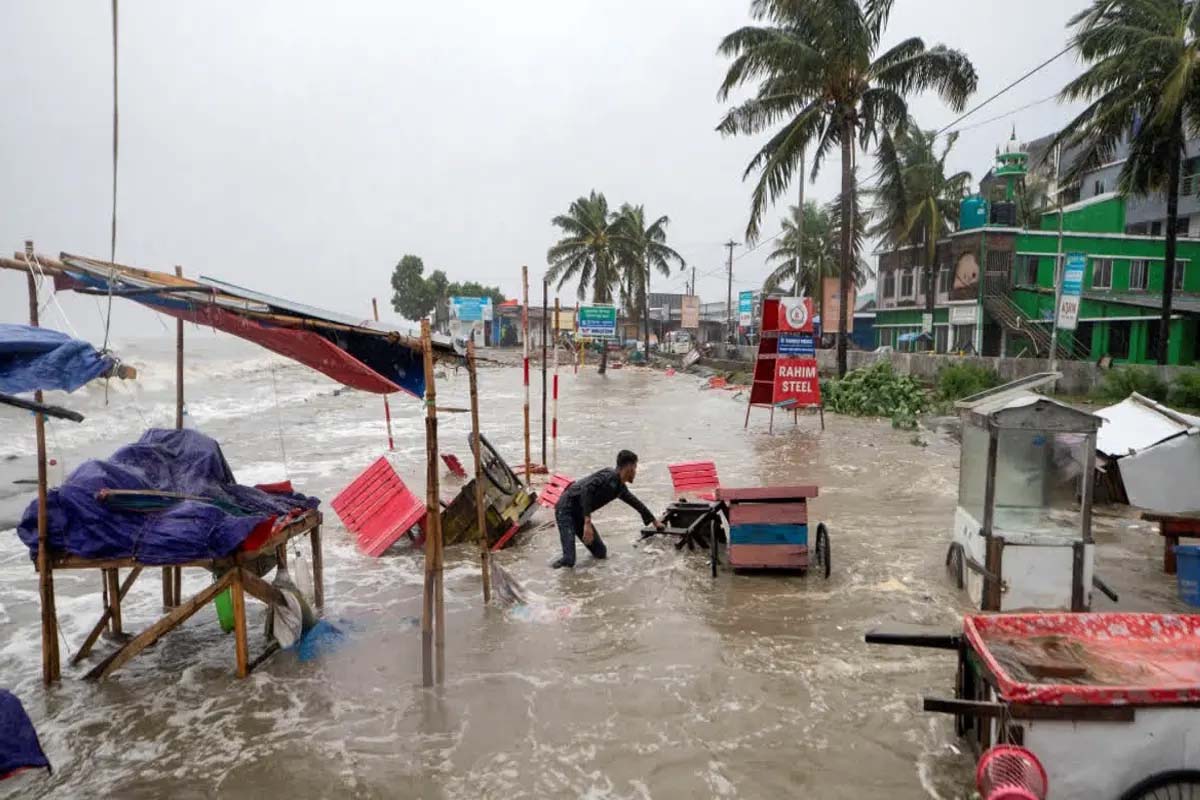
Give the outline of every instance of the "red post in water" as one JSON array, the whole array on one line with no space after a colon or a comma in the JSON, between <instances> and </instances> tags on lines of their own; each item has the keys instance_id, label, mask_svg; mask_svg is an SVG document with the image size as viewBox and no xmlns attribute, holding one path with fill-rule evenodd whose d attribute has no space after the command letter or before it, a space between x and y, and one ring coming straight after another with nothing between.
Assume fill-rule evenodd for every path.
<instances>
[{"instance_id":1,"label":"red post in water","mask_svg":"<svg viewBox=\"0 0 1200 800\"><path fill-rule=\"evenodd\" d=\"M394 452L394 443L391 422L389 401L386 394L383 398L389 450ZM376 298L372 298L372 303L374 318L377 323L379 320L377 302Z\"/></svg>"},{"instance_id":2,"label":"red post in water","mask_svg":"<svg viewBox=\"0 0 1200 800\"><path fill-rule=\"evenodd\" d=\"M558 349L560 302L556 296L554 312L553 333L553 366L552 389L552 419L551 430L552 452L552 472L557 468L557 418L559 381L558 376Z\"/></svg>"},{"instance_id":3,"label":"red post in water","mask_svg":"<svg viewBox=\"0 0 1200 800\"><path fill-rule=\"evenodd\" d=\"M524 426L525 478L526 486L530 485L531 477L530 424L530 395L529 366L528 283L528 267L523 265L522 270L523 299L522 306L523 369L524 397Z\"/></svg>"}]
</instances>

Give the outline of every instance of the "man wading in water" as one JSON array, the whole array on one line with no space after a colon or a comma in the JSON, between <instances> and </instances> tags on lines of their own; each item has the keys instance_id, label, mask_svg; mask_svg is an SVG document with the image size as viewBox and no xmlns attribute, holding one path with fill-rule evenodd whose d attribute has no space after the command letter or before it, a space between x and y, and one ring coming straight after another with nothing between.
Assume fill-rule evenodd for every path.
<instances>
[{"instance_id":1,"label":"man wading in water","mask_svg":"<svg viewBox=\"0 0 1200 800\"><path fill-rule=\"evenodd\" d=\"M575 538L579 537L592 555L598 559L606 559L607 549L591 522L592 513L618 498L640 513L644 524L653 524L656 529L662 530L664 526L626 486L634 481L638 464L637 455L628 450L618 452L616 467L603 469L573 483L563 493L556 507L556 518L564 555L552 563L553 568L574 567L576 550Z\"/></svg>"}]
</instances>

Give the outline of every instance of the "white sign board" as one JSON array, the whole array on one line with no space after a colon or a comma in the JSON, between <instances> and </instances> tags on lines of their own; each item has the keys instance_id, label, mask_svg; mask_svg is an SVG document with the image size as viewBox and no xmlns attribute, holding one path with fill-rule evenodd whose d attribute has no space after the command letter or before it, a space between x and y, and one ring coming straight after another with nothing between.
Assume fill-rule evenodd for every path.
<instances>
[{"instance_id":1,"label":"white sign board","mask_svg":"<svg viewBox=\"0 0 1200 800\"><path fill-rule=\"evenodd\" d=\"M1072 253L1067 256L1060 299L1058 309L1058 328L1064 330L1075 330L1077 325L1086 260L1086 255L1079 253Z\"/></svg>"}]
</instances>

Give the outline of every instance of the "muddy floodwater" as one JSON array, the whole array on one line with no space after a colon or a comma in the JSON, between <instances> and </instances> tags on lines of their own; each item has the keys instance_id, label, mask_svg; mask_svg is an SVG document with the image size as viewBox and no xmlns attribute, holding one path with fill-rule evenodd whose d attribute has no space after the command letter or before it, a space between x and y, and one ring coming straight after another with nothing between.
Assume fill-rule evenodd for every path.
<instances>
[{"instance_id":1,"label":"muddy floodwater","mask_svg":"<svg viewBox=\"0 0 1200 800\"><path fill-rule=\"evenodd\" d=\"M210 607L99 685L82 681L82 673L113 646L105 641L81 668L65 664L101 611L98 573L56 572L65 680L49 692L41 688L36 580L27 552L11 530L0 532L0 683L24 700L55 770L0 784L0 797L353 798L953 798L970 796L973 762L954 740L950 720L920 712L921 693L951 694L955 664L947 652L865 646L863 633L888 620L954 627L966 606L942 567L955 505L958 445L946 435L894 431L887 421L837 417L776 418L775 435L767 434L767 412L757 408L743 431L744 403L731 392L703 390L697 377L629 368L608 373L562 369L557 469L575 477L612 463L619 448L634 449L642 461L633 490L656 512L672 499L668 462L714 459L724 486L817 483L809 520L826 522L832 539L832 577L710 574L706 558L657 539L637 545L640 520L618 502L595 516L611 557L595 562L582 548L576 570L550 570L559 543L546 510L499 560L529 590L531 603L514 609L483 608L476 551L461 546L446 551L446 684L435 691L420 688L421 555L400 546L376 560L360 554L327 502L386 448L381 399L341 388L312 371L199 332L189 340L188 407L194 426L217 438L241 483L284 479L324 501L326 617L348 633L340 648L308 663L282 651L241 682L233 678L234 646ZM69 467L136 438L145 426L173 424L173 366L166 334L163 342L128 344L125 354L143 368L137 387L112 386L106 408L101 385L53 401L73 404L89 415L85 424L53 423L50 448ZM1160 541L1146 524L1102 512L1097 516L1098 572L1122 594L1120 608L1177 611L1173 581L1161 575ZM510 365L480 370L483 431L511 464L523 460L521 371ZM32 425L28 416L0 415L0 527L7 527L26 499L10 481L31 476ZM396 468L418 494L424 485L424 434L419 401L392 397ZM125 600L124 627L137 631L161 611L159 578L147 572ZM467 414L445 414L440 422L441 446L470 465ZM466 406L467 376L452 370L438 384L439 404ZM265 607L249 604L252 654L262 649ZM534 371L533 458L541 460L540 385ZM208 573L184 573L185 595L208 584ZM460 484L446 474L441 493L451 497ZM1115 607L1097 594L1097 611Z\"/></svg>"}]
</instances>

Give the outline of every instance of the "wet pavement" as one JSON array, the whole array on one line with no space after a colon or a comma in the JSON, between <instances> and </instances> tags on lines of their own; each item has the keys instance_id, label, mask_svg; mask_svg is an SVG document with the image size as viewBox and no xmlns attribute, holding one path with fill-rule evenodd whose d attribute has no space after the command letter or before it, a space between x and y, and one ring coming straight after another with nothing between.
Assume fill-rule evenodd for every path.
<instances>
[{"instance_id":1,"label":"wet pavement","mask_svg":"<svg viewBox=\"0 0 1200 800\"><path fill-rule=\"evenodd\" d=\"M41 689L35 575L13 533L0 534L0 674L33 716L56 772L0 785L0 797L133 797L692 798L696 797L953 798L970 796L973 762L954 741L949 719L921 713L920 695L952 691L955 663L950 653L864 645L864 631L889 620L954 627L967 606L942 567L955 506L958 446L948 435L893 430L887 421L837 417L776 418L775 435L767 434L767 412L755 409L744 432L744 402L733 392L702 389L700 379L643 369L563 371L556 470L575 476L610 464L621 447L642 457L634 492L656 511L672 499L668 462L714 459L724 486L817 483L809 520L826 522L832 540L832 577L710 574L705 553L678 552L664 539L637 544L640 520L619 502L595 516L611 557L596 562L583 551L575 571L548 569L559 548L548 511L499 559L533 597L528 607L483 608L476 551L468 546L446 550L446 686L432 691L419 687L421 557L401 546L377 560L359 554L327 502L385 448L380 398L344 391L309 370L252 352L255 362L229 361L217 344L189 363L189 411L198 428L218 438L242 483L291 478L298 489L325 501L326 616L349 633L341 648L312 662L281 652L243 682L233 678L233 637L222 634L210 607L99 686L79 680L84 669L65 669L61 687ZM143 389L117 391L106 409L93 389L75 400L91 412L82 430L56 426L58 450L70 464L135 438L145 424L170 424L172 366L166 349L146 349ZM1173 580L1161 575L1161 541L1150 526L1103 510L1097 514L1098 572L1122 594L1121 609L1179 610ZM483 431L514 466L522 459L520 369L493 366L480 371ZM99 576L57 572L65 660L100 612ZM423 407L411 398L392 398L397 470L419 494L424 479ZM155 618L161 601L157 576L147 576L125 602L125 627L133 631ZM28 417L3 417L0 428L18 473L33 442ZM468 414L441 417L441 448L469 462ZM466 406L467 373L450 371L438 385L439 404ZM264 607L250 604L252 653L261 648ZM185 573L185 593L204 587L206 572ZM533 450L540 461L540 414L535 406ZM460 484L445 474L442 495L451 496ZM1097 594L1097 611L1115 607Z\"/></svg>"}]
</instances>

